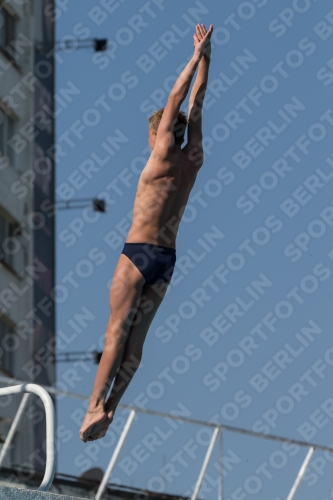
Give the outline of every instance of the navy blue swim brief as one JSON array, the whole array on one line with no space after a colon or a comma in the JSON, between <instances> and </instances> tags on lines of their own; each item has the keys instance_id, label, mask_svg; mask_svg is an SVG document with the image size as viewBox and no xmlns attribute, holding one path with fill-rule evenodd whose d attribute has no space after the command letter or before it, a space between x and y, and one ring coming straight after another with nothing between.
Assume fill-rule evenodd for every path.
<instances>
[{"instance_id":1,"label":"navy blue swim brief","mask_svg":"<svg viewBox=\"0 0 333 500\"><path fill-rule=\"evenodd\" d=\"M129 258L142 274L147 284L165 283L170 281L173 273L176 260L176 250L173 248L145 243L125 243L122 253Z\"/></svg>"}]
</instances>

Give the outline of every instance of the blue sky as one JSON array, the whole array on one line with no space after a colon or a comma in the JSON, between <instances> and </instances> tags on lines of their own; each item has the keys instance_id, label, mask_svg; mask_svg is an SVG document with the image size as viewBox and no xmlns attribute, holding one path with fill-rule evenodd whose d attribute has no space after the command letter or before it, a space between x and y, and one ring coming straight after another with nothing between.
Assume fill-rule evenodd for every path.
<instances>
[{"instance_id":1,"label":"blue sky","mask_svg":"<svg viewBox=\"0 0 333 500\"><path fill-rule=\"evenodd\" d=\"M56 74L57 104L57 141L61 148L56 171L57 199L105 197L107 214L95 214L91 210L61 211L57 218L57 283L62 286L57 307L57 327L64 352L101 349L109 311L108 287L128 229L138 177L149 154L147 147L147 117L165 103L172 84L193 51L194 23L214 24L212 61L203 122L205 162L198 176L177 239L178 270L146 340L143 362L121 402L165 412L181 408L191 417L327 445L333 443L331 372L333 368L332 334L333 226L331 186L333 182L333 113L331 95L333 77L331 45L333 34L333 13L328 3L312 0L230 2L223 6L216 2L185 0L178 2L91 1L83 3L76 1L58 4L57 40L109 38L108 52L94 53L92 49L60 51ZM183 424L172 430L166 421L141 415L134 423L114 472L112 480L137 487L162 488L169 493L188 494L199 472L207 446L207 435L195 426ZM225 468L225 499L248 498L259 495L270 500L286 498L307 451L226 431L223 445L225 457L234 457L233 465ZM69 431L68 438L60 438L58 471L78 475L95 466L105 470L126 411L118 410L119 419L103 442L85 445L77 438L83 405L66 397L58 401L58 425ZM332 499L330 476L332 457L317 451L296 499ZM79 365L58 364L58 387L89 396L97 369L93 362ZM210 499L217 498L216 449L200 497ZM147 445L147 436L157 426L165 437L153 452ZM78 314L85 314L85 325L78 328Z\"/></svg>"}]
</instances>

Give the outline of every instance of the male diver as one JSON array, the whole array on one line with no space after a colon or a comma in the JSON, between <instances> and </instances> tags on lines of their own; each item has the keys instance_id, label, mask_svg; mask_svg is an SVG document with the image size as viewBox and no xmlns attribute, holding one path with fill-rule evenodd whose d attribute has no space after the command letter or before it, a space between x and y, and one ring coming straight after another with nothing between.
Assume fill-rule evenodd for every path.
<instances>
[{"instance_id":1,"label":"male diver","mask_svg":"<svg viewBox=\"0 0 333 500\"><path fill-rule=\"evenodd\" d=\"M211 51L210 39L213 31L213 25L207 30L203 24L197 24L194 39L194 54L178 78L171 91L165 108L157 111L149 118L148 142L151 149L151 155L139 179L133 212L132 224L115 270L110 291L110 303L111 313L107 327L104 346L87 412L80 430L80 437L84 442L91 441L104 437L111 422L118 404L140 363L144 341L152 321L164 297L173 272L176 259L176 237L179 225L198 172L203 163L202 132L202 108L208 79ZM190 94L188 116L179 110L187 95L194 75L197 70L197 74ZM186 127L188 125L188 143L182 148ZM109 398L107 396L113 380L113 384Z\"/></svg>"}]
</instances>

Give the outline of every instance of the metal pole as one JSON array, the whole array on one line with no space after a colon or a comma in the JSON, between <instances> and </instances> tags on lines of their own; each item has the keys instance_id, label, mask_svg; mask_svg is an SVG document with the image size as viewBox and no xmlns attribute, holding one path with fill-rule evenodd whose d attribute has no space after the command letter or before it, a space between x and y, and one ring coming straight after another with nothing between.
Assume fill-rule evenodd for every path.
<instances>
[{"instance_id":1,"label":"metal pole","mask_svg":"<svg viewBox=\"0 0 333 500\"><path fill-rule=\"evenodd\" d=\"M131 410L131 411L119 439L115 449L108 466L106 470L100 485L95 497L95 500L100 500L103 494L114 467L126 438L128 434L136 414L136 410Z\"/></svg>"},{"instance_id":2,"label":"metal pole","mask_svg":"<svg viewBox=\"0 0 333 500\"><path fill-rule=\"evenodd\" d=\"M219 431L219 474L218 495L218 500L223 500L223 433L222 435L223 431L221 428Z\"/></svg>"},{"instance_id":3,"label":"metal pole","mask_svg":"<svg viewBox=\"0 0 333 500\"><path fill-rule=\"evenodd\" d=\"M0 470L1 468L3 463L8 450L9 450L10 445L13 438L22 416L30 395L29 393L25 393L22 399L15 416L12 422L12 424L9 431L0 453Z\"/></svg>"},{"instance_id":4,"label":"metal pole","mask_svg":"<svg viewBox=\"0 0 333 500\"><path fill-rule=\"evenodd\" d=\"M212 454L213 450L219 431L219 427L216 427L213 433L204 461L195 486L194 491L192 495L191 500L197 500L197 499L202 483L208 464Z\"/></svg>"},{"instance_id":5,"label":"metal pole","mask_svg":"<svg viewBox=\"0 0 333 500\"><path fill-rule=\"evenodd\" d=\"M141 408L119 403L117 407L130 411L133 409L138 413L165 418L176 421L185 422L196 425L214 428L218 427L222 430L246 435L279 442L298 445L306 448L313 447L317 450L325 451L333 453L333 447L322 445L322 444L299 440L270 434L266 434L246 429L223 424L217 425L213 423L183 416L175 414L170 414L159 411L151 410L145 408ZM56 388L51 386L39 385L51 394L72 398L84 401L88 401L90 396L62 390ZM6 377L0 375L0 383L10 383L23 384L27 382L18 379Z\"/></svg>"},{"instance_id":6,"label":"metal pole","mask_svg":"<svg viewBox=\"0 0 333 500\"><path fill-rule=\"evenodd\" d=\"M46 463L43 481L38 489L40 491L48 491L52 483L55 472L55 412L53 402L47 391L39 385L30 383L24 383L19 385L2 388L0 390L0 397L6 395L19 394L24 392L33 393L39 396L42 400L45 408L46 420Z\"/></svg>"},{"instance_id":7,"label":"metal pole","mask_svg":"<svg viewBox=\"0 0 333 500\"><path fill-rule=\"evenodd\" d=\"M295 481L287 498L287 500L293 500L295 496L297 490L301 482L315 450L312 446L309 450L301 467Z\"/></svg>"}]
</instances>

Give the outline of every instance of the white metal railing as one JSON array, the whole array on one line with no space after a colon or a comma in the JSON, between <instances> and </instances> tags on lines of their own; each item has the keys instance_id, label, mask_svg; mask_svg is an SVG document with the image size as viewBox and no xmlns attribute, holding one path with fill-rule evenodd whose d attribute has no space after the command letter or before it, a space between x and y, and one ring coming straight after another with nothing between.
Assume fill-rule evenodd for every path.
<instances>
[{"instance_id":1,"label":"white metal railing","mask_svg":"<svg viewBox=\"0 0 333 500\"><path fill-rule=\"evenodd\" d=\"M101 500L101 499L127 436L137 413L145 414L157 417L166 418L174 420L207 427L214 429L201 469L192 494L191 500L197 500L204 476L216 442L219 436L219 477L218 500L223 500L222 435L224 431L242 434L263 439L285 443L294 444L309 449L286 500L294 500L298 488L310 463L312 457L316 449L333 453L333 447L283 437L270 434L266 434L222 424L217 424L177 415L121 404L118 407L130 411L129 416L122 431L95 497L95 500ZM47 395L54 411L53 403L47 391L51 394L65 396L80 400L87 401L89 397L79 394L60 390L50 386L38 386L34 384L28 384L16 379L0 376L0 383L19 383L22 385L17 387L25 387L24 392L34 392L42 397L46 410L47 407L43 398ZM0 396L6 394L11 394L14 392L4 392L2 391L12 390L16 387L10 387L7 389L0 389ZM51 456L53 457L52 465L54 468L54 455L51 455L51 451L47 448L48 453L47 455L50 459L48 472L51 466ZM43 396L34 390L27 390L26 387L38 388L39 391L43 391ZM53 479L54 469L51 476L50 472L48 477L52 480L48 485L48 489ZM19 418L15 417L12 426L17 425ZM23 414L21 407L24 403L22 402L17 413ZM47 419L47 431L52 428ZM3 449L0 455L0 468L3 459L2 455ZM40 490L46 481L46 473L42 484ZM8 438L13 435L11 427ZM54 415L51 420L49 417L49 422L54 422ZM16 390L14 393L23 392L23 390ZM54 454L54 445L52 450ZM54 433L52 437L54 440Z\"/></svg>"},{"instance_id":2,"label":"white metal railing","mask_svg":"<svg viewBox=\"0 0 333 500\"><path fill-rule=\"evenodd\" d=\"M309 450L301 467L294 483L287 498L287 500L293 500L295 496L297 490L305 473L308 466L310 462L315 449L316 448L312 447Z\"/></svg>"},{"instance_id":3,"label":"white metal railing","mask_svg":"<svg viewBox=\"0 0 333 500\"><path fill-rule=\"evenodd\" d=\"M46 466L43 480L38 490L41 491L48 491L52 483L54 477L55 471L55 411L53 402L49 394L46 389L36 384L22 382L18 385L2 388L0 388L0 397L9 395L25 393L23 397L12 424L0 454L0 469L10 445L31 393L33 393L39 396L43 402L46 416ZM8 380L12 382L13 378Z\"/></svg>"},{"instance_id":4,"label":"white metal railing","mask_svg":"<svg viewBox=\"0 0 333 500\"><path fill-rule=\"evenodd\" d=\"M223 432L217 426L214 431L209 445L206 454L203 464L201 469L192 495L191 500L196 500L198 496L207 467L212 454L215 443L220 432Z\"/></svg>"},{"instance_id":5,"label":"white metal railing","mask_svg":"<svg viewBox=\"0 0 333 500\"><path fill-rule=\"evenodd\" d=\"M103 494L110 476L114 467L123 445L136 415L136 410L132 409L127 420L121 435L119 439L110 461L108 466L105 472L99 488L95 496L95 500L100 500Z\"/></svg>"}]
</instances>

